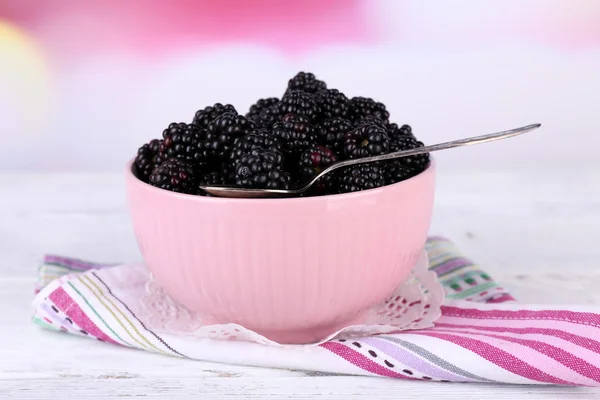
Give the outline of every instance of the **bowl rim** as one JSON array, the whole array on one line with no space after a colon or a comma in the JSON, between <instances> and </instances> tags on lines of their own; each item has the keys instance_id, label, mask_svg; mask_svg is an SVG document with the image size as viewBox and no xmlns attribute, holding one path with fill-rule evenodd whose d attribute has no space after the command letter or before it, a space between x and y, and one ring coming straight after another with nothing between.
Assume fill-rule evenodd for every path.
<instances>
[{"instance_id":1,"label":"bowl rim","mask_svg":"<svg viewBox=\"0 0 600 400\"><path fill-rule=\"evenodd\" d=\"M244 204L284 203L288 204L295 203L307 203L346 200L377 196L382 192L391 190L400 186L405 186L428 175L435 174L437 164L433 156L430 155L430 161L424 171L408 179L393 184L371 189L350 193L337 194L320 196L304 197L253 198L226 198L202 196L197 195L174 192L155 187L141 180L134 174L133 169L135 166L135 157L128 161L126 165L126 175L127 187L131 181L135 185L140 185L145 190L149 190L160 195L192 201L223 204L228 203Z\"/></svg>"}]
</instances>

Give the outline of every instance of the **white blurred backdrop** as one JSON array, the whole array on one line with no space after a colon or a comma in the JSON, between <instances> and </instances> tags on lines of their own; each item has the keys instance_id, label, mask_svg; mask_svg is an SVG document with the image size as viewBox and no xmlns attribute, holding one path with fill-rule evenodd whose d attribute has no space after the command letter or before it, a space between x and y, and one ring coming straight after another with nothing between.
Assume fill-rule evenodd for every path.
<instances>
[{"instance_id":1,"label":"white blurred backdrop","mask_svg":"<svg viewBox=\"0 0 600 400\"><path fill-rule=\"evenodd\" d=\"M44 4L26 0L5 0L0 7L0 170L62 171L67 170L119 171L142 143L159 136L170 122L190 121L196 110L216 102L231 103L242 113L258 98L282 95L288 79L300 70L311 72L348 95L370 96L386 104L395 122L410 124L418 137L428 144L540 122L544 127L527 137L439 154L438 160L446 168L500 169L505 167L550 169L600 164L600 0L454 1L374 1L288 2L285 7L274 1L256 1L249 5L240 1L158 2L134 1L119 11L109 6L115 1L83 2L50 0Z\"/></svg>"}]
</instances>

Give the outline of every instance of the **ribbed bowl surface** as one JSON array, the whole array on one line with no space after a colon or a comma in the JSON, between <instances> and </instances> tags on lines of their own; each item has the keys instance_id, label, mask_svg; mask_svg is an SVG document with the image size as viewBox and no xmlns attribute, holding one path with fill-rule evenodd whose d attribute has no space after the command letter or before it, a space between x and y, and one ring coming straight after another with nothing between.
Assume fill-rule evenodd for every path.
<instances>
[{"instance_id":1,"label":"ribbed bowl surface","mask_svg":"<svg viewBox=\"0 0 600 400\"><path fill-rule=\"evenodd\" d=\"M238 323L278 342L303 343L314 341L350 323L360 323L361 312L386 298L407 276L424 246L432 215L435 181L435 166L433 162L425 172L407 181L377 189L352 194L292 199L228 199L183 195L155 188L137 179L132 172L130 163L127 169L127 190L134 230L144 259L157 281L174 299L200 315L208 323Z\"/></svg>"}]
</instances>

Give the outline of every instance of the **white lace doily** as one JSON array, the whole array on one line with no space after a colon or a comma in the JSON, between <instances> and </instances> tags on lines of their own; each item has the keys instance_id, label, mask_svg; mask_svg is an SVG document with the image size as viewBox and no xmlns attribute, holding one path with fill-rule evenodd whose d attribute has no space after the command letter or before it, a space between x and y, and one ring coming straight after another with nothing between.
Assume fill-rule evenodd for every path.
<instances>
[{"instance_id":1,"label":"white lace doily","mask_svg":"<svg viewBox=\"0 0 600 400\"><path fill-rule=\"evenodd\" d=\"M307 344L302 346L314 346L333 339L342 339L426 328L431 327L440 316L445 293L434 272L428 270L427 254L423 252L407 280L396 289L393 294L382 303L370 308L364 324L348 326L315 343ZM284 346L240 325L233 323L213 325L204 325L200 317L175 301L151 278L146 285L146 292L141 301L145 321L149 328L157 332L222 340L240 340L275 346Z\"/></svg>"}]
</instances>

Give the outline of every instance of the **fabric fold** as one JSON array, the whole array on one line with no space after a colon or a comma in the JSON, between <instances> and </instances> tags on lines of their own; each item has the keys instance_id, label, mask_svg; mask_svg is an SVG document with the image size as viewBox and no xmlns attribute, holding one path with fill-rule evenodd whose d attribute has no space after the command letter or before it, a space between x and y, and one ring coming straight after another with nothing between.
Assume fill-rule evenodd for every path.
<instances>
[{"instance_id":1,"label":"fabric fold","mask_svg":"<svg viewBox=\"0 0 600 400\"><path fill-rule=\"evenodd\" d=\"M448 382L466 382L600 386L600 308L585 306L526 305L518 303L482 269L461 254L451 242L441 237L431 237L426 247L430 262L430 269L436 272L447 293L447 300L434 328L352 339L333 340L314 347L271 347L249 342L216 340L153 331L144 322L144 316L136 303L140 295L139 290L131 290L136 278L132 265L98 264L66 257L46 256L38 271L37 294L33 303L34 321L45 328L54 329L111 343L172 356L224 363L315 371L320 372Z\"/></svg>"}]
</instances>

